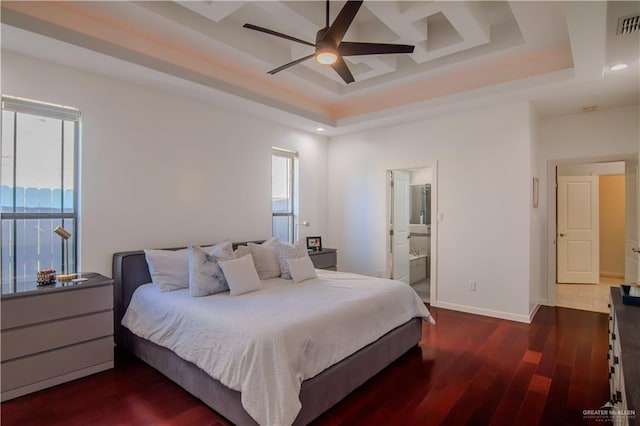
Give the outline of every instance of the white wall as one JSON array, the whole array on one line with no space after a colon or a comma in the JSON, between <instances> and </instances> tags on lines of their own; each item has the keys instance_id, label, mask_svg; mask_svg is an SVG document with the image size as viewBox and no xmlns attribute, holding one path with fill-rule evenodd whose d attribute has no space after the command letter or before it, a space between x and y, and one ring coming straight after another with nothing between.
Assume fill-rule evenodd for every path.
<instances>
[{"instance_id":1,"label":"white wall","mask_svg":"<svg viewBox=\"0 0 640 426\"><path fill-rule=\"evenodd\" d=\"M77 107L82 110L81 179L81 265L83 271L96 271L111 276L111 261L113 252L151 247L167 247L231 239L235 241L268 238L271 234L271 146L298 150L300 169L300 217L312 225L304 231L309 235L325 235L327 231L327 138L295 130L269 122L230 112L214 106L2 50L2 93Z\"/></svg>"},{"instance_id":2,"label":"white wall","mask_svg":"<svg viewBox=\"0 0 640 426\"><path fill-rule=\"evenodd\" d=\"M625 161L613 161L611 162L587 163L579 163L559 164L557 168L557 176L584 176L595 175L599 176L608 175L619 175L625 173Z\"/></svg>"},{"instance_id":3,"label":"white wall","mask_svg":"<svg viewBox=\"0 0 640 426\"><path fill-rule=\"evenodd\" d=\"M537 126L538 118L533 108L530 108L529 114L530 120L529 126L530 138L530 158L529 158L531 174L530 181L529 201L530 217L530 272L529 303L530 317L532 318L546 292L543 272L546 266L545 248L543 246L546 216L545 212L540 209L540 177L544 172L541 162ZM537 192L538 206L534 208L534 189L533 178L538 178Z\"/></svg>"},{"instance_id":4,"label":"white wall","mask_svg":"<svg viewBox=\"0 0 640 426\"><path fill-rule=\"evenodd\" d=\"M438 208L443 215L443 221L437 223L437 305L474 312L526 321L529 315L531 172L530 155L530 109L528 104L522 103L426 120L331 138L329 152L329 243L339 249L339 267L344 270L374 275L385 269L386 248L385 239L386 203L385 170L413 168L437 162ZM477 292L467 291L468 280L477 281Z\"/></svg>"},{"instance_id":5,"label":"white wall","mask_svg":"<svg viewBox=\"0 0 640 426\"><path fill-rule=\"evenodd\" d=\"M582 113L540 118L538 122L538 136L541 164L546 170L540 177L540 212L546 212L545 235L542 243L546 250L547 261L542 276L546 276L547 284L541 299L547 303L555 304L555 252L553 245L555 230L555 192L554 187L555 165L563 163L583 163L601 161L612 161L638 157L638 146L640 138L639 107L635 105L597 110L591 113Z\"/></svg>"},{"instance_id":6,"label":"white wall","mask_svg":"<svg viewBox=\"0 0 640 426\"><path fill-rule=\"evenodd\" d=\"M414 170L410 170L410 185L417 185L432 184L433 168L425 167L418 169Z\"/></svg>"},{"instance_id":7,"label":"white wall","mask_svg":"<svg viewBox=\"0 0 640 426\"><path fill-rule=\"evenodd\" d=\"M596 112L572 114L550 117L544 117L539 120L539 128L540 148L543 160L568 160L610 157L621 155L633 155L637 153L638 147L638 106L629 106L596 110Z\"/></svg>"}]
</instances>

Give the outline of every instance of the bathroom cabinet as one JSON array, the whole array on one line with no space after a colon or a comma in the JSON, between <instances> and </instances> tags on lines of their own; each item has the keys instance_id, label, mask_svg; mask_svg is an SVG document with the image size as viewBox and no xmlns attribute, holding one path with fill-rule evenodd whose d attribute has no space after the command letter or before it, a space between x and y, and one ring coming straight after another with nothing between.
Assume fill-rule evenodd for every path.
<instances>
[{"instance_id":1,"label":"bathroom cabinet","mask_svg":"<svg viewBox=\"0 0 640 426\"><path fill-rule=\"evenodd\" d=\"M427 278L427 256L410 256L410 284L423 280Z\"/></svg>"}]
</instances>

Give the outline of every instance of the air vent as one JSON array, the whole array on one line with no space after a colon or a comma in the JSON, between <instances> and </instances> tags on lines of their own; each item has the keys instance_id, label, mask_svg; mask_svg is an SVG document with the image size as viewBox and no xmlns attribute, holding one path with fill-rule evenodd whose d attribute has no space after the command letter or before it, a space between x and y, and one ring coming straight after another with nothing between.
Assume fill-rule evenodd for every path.
<instances>
[{"instance_id":1,"label":"air vent","mask_svg":"<svg viewBox=\"0 0 640 426\"><path fill-rule=\"evenodd\" d=\"M618 19L617 34L620 35L632 33L636 32L640 30L640 15L630 15L632 16L623 17Z\"/></svg>"}]
</instances>

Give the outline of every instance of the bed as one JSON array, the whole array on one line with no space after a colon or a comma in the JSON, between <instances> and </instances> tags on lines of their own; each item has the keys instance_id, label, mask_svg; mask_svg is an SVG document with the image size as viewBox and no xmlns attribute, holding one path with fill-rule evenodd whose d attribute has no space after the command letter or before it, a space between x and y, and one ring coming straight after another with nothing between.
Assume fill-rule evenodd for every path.
<instances>
[{"instance_id":1,"label":"bed","mask_svg":"<svg viewBox=\"0 0 640 426\"><path fill-rule=\"evenodd\" d=\"M375 339L317 374L304 378L298 389L299 407L295 408L296 415L294 420L281 422L279 417L259 416L251 409L253 416L245 409L247 402L242 399L249 391L234 390L212 377L205 366L198 366L198 359L187 360L177 354L178 350L153 342L153 336L141 337L122 325L122 321L136 291L139 287L134 303L146 293L156 298L166 297L154 291L143 250L115 253L113 259L115 336L116 343L159 371L227 419L238 425L273 424L289 424L300 425L307 424L331 407L418 343L421 339L423 318L431 321L430 314L410 318ZM323 284L334 283L338 287L353 285L351 280L360 279L354 274L325 275L331 272L320 272L319 279ZM279 278L265 285L264 294L283 294L285 286ZM296 286L294 291L316 291L318 284L311 282L305 286ZM186 303L196 303L177 292L171 300L183 299ZM292 398L280 399L281 403ZM145 335L137 330L139 335Z\"/></svg>"}]
</instances>

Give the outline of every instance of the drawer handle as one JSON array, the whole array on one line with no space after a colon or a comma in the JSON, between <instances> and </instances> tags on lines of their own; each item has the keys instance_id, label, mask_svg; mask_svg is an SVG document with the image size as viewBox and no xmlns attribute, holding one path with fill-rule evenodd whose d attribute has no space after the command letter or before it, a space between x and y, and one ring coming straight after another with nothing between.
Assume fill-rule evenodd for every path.
<instances>
[{"instance_id":1,"label":"drawer handle","mask_svg":"<svg viewBox=\"0 0 640 426\"><path fill-rule=\"evenodd\" d=\"M614 365L615 365L619 364L619 360L618 356L614 356Z\"/></svg>"},{"instance_id":2,"label":"drawer handle","mask_svg":"<svg viewBox=\"0 0 640 426\"><path fill-rule=\"evenodd\" d=\"M611 355L608 351L607 356L607 360L610 360L611 359Z\"/></svg>"},{"instance_id":3,"label":"drawer handle","mask_svg":"<svg viewBox=\"0 0 640 426\"><path fill-rule=\"evenodd\" d=\"M612 321L613 319L613 317L611 316L609 316L609 321Z\"/></svg>"},{"instance_id":4,"label":"drawer handle","mask_svg":"<svg viewBox=\"0 0 640 426\"><path fill-rule=\"evenodd\" d=\"M611 374L615 374L615 369L612 365L610 368L610 372Z\"/></svg>"},{"instance_id":5,"label":"drawer handle","mask_svg":"<svg viewBox=\"0 0 640 426\"><path fill-rule=\"evenodd\" d=\"M610 371L608 374L608 378L611 379L612 378L612 374Z\"/></svg>"},{"instance_id":6,"label":"drawer handle","mask_svg":"<svg viewBox=\"0 0 640 426\"><path fill-rule=\"evenodd\" d=\"M607 308L611 308L611 304L609 302L607 306L609 307Z\"/></svg>"},{"instance_id":7,"label":"drawer handle","mask_svg":"<svg viewBox=\"0 0 640 426\"><path fill-rule=\"evenodd\" d=\"M612 340L616 340L616 334L614 333L612 333Z\"/></svg>"},{"instance_id":8,"label":"drawer handle","mask_svg":"<svg viewBox=\"0 0 640 426\"><path fill-rule=\"evenodd\" d=\"M622 402L622 395L620 391L618 389L616 392L616 397L618 402Z\"/></svg>"},{"instance_id":9,"label":"drawer handle","mask_svg":"<svg viewBox=\"0 0 640 426\"><path fill-rule=\"evenodd\" d=\"M610 352L612 349L612 345L610 344L608 345Z\"/></svg>"}]
</instances>

